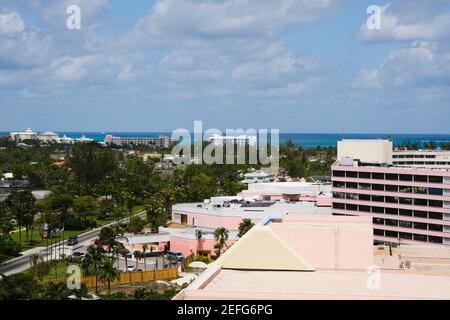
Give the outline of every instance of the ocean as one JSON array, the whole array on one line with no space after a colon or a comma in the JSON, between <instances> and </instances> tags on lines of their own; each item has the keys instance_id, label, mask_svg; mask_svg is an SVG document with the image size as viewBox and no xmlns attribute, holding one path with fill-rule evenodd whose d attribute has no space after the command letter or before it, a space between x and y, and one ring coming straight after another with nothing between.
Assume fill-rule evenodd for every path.
<instances>
[{"instance_id":1,"label":"ocean","mask_svg":"<svg viewBox=\"0 0 450 320\"><path fill-rule=\"evenodd\" d=\"M329 147L336 147L338 141L342 139L384 139L389 138L397 145L407 142L417 143L419 146L426 142L435 141L439 146L439 143L450 143L450 134L378 134L348 133L346 134L338 133L280 133L279 139L281 144L282 144L289 140L303 148ZM147 133L137 132L57 132L61 136L65 135L71 138L79 138L83 135L98 141L103 141L106 135L110 134L121 137L157 137L161 134L171 137L171 132L151 132ZM9 134L9 132L0 132L0 135Z\"/></svg>"}]
</instances>

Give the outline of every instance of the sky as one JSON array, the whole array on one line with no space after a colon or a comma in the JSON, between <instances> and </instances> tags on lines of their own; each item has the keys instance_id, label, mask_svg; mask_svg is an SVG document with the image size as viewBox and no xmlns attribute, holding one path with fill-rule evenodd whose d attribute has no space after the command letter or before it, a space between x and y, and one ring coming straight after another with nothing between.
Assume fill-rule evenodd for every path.
<instances>
[{"instance_id":1,"label":"sky","mask_svg":"<svg viewBox=\"0 0 450 320\"><path fill-rule=\"evenodd\" d=\"M97 131L168 132L178 128L193 130L194 120L203 121L203 128L278 129L282 132L315 133L450 133L450 0L394 0L383 2L359 0L104 0L0 0L0 131L22 130L29 127L35 130L74 131ZM81 13L81 29L67 29L66 22L70 15L66 11L68 5L78 5ZM367 10L372 4L381 7L381 29L370 30L365 23L370 16Z\"/></svg>"}]
</instances>

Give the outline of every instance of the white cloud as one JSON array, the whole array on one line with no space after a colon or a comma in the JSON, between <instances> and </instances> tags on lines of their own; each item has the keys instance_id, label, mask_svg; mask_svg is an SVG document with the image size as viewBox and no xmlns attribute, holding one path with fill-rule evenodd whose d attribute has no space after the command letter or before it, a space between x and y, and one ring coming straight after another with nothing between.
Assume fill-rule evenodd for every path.
<instances>
[{"instance_id":1,"label":"white cloud","mask_svg":"<svg viewBox=\"0 0 450 320\"><path fill-rule=\"evenodd\" d=\"M17 12L13 12L3 11L4 12L0 12L0 35L5 34L20 32L21 32L25 29L25 25L19 14Z\"/></svg>"},{"instance_id":2,"label":"white cloud","mask_svg":"<svg viewBox=\"0 0 450 320\"><path fill-rule=\"evenodd\" d=\"M424 12L417 12L417 8L410 5L405 7L399 6L385 6L381 15L381 29L368 30L366 22L361 24L359 36L360 40L366 42L401 41L430 40L436 40L450 37L450 13L441 13L429 12L424 8Z\"/></svg>"},{"instance_id":3,"label":"white cloud","mask_svg":"<svg viewBox=\"0 0 450 320\"><path fill-rule=\"evenodd\" d=\"M358 87L365 88L382 88L387 89L406 88L423 87L427 87L442 86L446 87L450 86L450 54L448 50L442 49L436 44L422 41L418 41L413 43L410 47L393 51L383 62L378 68L369 70L365 69L361 71L354 84Z\"/></svg>"}]
</instances>

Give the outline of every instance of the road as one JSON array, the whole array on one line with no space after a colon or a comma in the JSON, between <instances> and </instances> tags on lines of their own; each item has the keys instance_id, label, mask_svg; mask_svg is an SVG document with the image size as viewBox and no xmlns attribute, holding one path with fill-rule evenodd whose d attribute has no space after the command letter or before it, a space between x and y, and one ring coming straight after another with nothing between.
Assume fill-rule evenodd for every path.
<instances>
[{"instance_id":1,"label":"road","mask_svg":"<svg viewBox=\"0 0 450 320\"><path fill-rule=\"evenodd\" d=\"M38 254L45 260L55 259L59 258L59 246L64 246L66 251L69 246L67 244L67 240L62 241L47 247L37 247L23 252L21 256L11 259L0 264L0 274L8 275L18 273L30 268L30 257L34 254ZM115 222L114 222L78 235L79 244L75 245L72 250L76 251L90 244L90 242L98 237L102 228L115 225L119 222L120 223L126 222L129 218L125 218ZM145 216L146 212L142 211L134 215L141 217Z\"/></svg>"}]
</instances>

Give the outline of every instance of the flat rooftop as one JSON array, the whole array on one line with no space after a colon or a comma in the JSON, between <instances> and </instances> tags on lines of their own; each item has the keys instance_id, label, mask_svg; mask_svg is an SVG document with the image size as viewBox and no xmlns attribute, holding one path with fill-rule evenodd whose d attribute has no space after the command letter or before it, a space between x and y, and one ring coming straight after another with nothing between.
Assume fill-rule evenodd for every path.
<instances>
[{"instance_id":1,"label":"flat rooftop","mask_svg":"<svg viewBox=\"0 0 450 320\"><path fill-rule=\"evenodd\" d=\"M174 213L181 212L181 213L185 212L209 215L233 217L242 217L244 216L248 218L258 219L262 219L271 214L282 214L284 213L306 215L319 215L332 216L331 207L318 207L312 202L293 202L289 203L285 202L256 202L260 205L248 206L243 206L240 204L231 204L227 207L214 207L213 204L197 203L182 203L173 205L172 209ZM266 206L261 204L266 203Z\"/></svg>"},{"instance_id":2,"label":"flat rooftop","mask_svg":"<svg viewBox=\"0 0 450 320\"><path fill-rule=\"evenodd\" d=\"M426 275L402 272L386 271L381 271L379 288L370 289L367 285L368 273L361 271L321 271L309 272L234 270L223 269L201 290L203 294L198 294L197 297L208 296L209 298L226 299L246 298L255 299L450 299L450 277L444 276ZM196 299L195 295L191 297Z\"/></svg>"}]
</instances>

